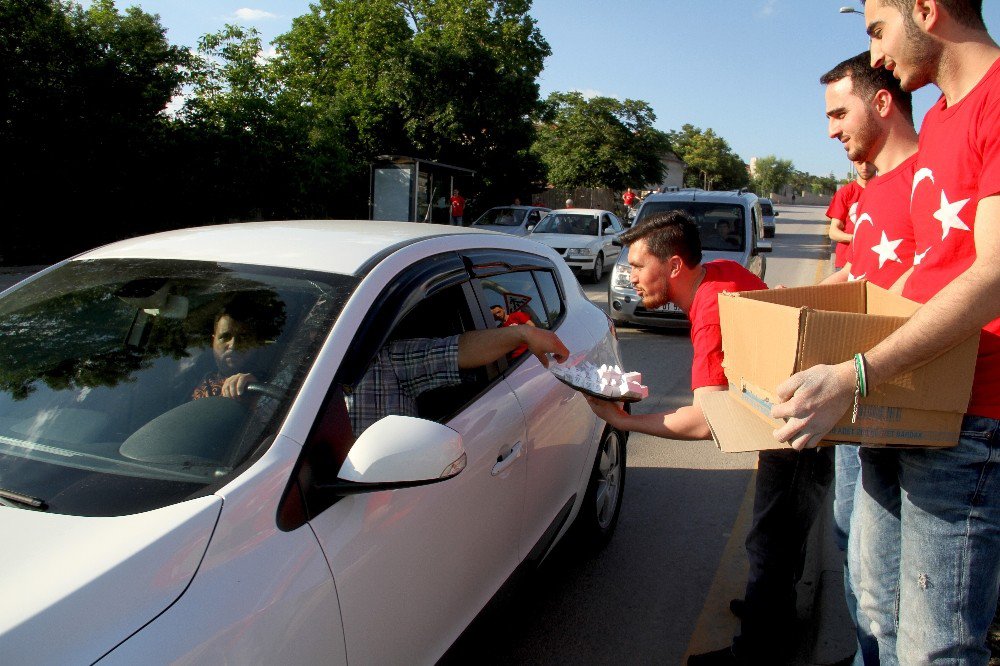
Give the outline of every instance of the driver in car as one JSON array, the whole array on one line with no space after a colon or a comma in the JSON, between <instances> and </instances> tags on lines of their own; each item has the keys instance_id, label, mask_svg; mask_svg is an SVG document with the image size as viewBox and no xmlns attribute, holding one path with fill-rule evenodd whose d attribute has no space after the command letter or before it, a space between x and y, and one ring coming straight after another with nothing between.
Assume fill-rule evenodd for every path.
<instances>
[{"instance_id":1,"label":"driver in car","mask_svg":"<svg viewBox=\"0 0 1000 666\"><path fill-rule=\"evenodd\" d=\"M219 311L214 318L213 332L211 336L212 350L217 369L207 374L194 389L191 396L192 400L215 396L231 398L239 398L245 394L248 385L260 381L255 373L260 373L259 362L264 340L257 326L251 323L251 318L240 312L238 308L231 305Z\"/></svg>"}]
</instances>

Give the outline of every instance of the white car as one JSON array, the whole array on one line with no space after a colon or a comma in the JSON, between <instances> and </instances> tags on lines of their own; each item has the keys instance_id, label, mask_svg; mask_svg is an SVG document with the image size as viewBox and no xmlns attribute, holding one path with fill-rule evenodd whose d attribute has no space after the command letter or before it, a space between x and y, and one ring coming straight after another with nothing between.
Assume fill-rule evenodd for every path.
<instances>
[{"instance_id":1,"label":"white car","mask_svg":"<svg viewBox=\"0 0 1000 666\"><path fill-rule=\"evenodd\" d=\"M552 211L531 231L530 239L553 248L563 257L570 268L595 284L600 281L607 267L613 266L622 248L613 243L624 230L620 220L611 211L595 209L572 208Z\"/></svg>"},{"instance_id":2,"label":"white car","mask_svg":"<svg viewBox=\"0 0 1000 666\"><path fill-rule=\"evenodd\" d=\"M614 531L624 488L626 438L596 418L582 394L559 382L531 353L514 354L462 376L462 384L422 392L416 417L388 414L356 436L351 425L362 397L357 384L386 341L436 338L494 326L491 305L520 311L537 326L555 330L576 358L617 359L617 345L608 318L584 298L558 254L522 238L445 226L389 222L299 221L226 225L163 233L107 245L47 269L0 295L0 599L0 655L10 664L145 663L431 664L441 656L518 566L539 561L571 527L601 545ZM216 373L239 353L248 382L240 399L216 395Z\"/></svg>"},{"instance_id":3,"label":"white car","mask_svg":"<svg viewBox=\"0 0 1000 666\"><path fill-rule=\"evenodd\" d=\"M518 236L524 236L550 212L549 208L535 206L511 205L491 208L485 212L476 220L470 226L478 229L512 234Z\"/></svg>"}]
</instances>

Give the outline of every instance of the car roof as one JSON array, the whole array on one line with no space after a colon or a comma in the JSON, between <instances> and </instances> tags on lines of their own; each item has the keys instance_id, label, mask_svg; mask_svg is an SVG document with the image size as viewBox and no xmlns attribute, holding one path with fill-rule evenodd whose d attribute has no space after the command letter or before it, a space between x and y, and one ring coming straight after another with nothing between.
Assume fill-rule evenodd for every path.
<instances>
[{"instance_id":1,"label":"car roof","mask_svg":"<svg viewBox=\"0 0 1000 666\"><path fill-rule=\"evenodd\" d=\"M133 238L109 244L77 256L74 260L118 258L156 258L249 264L351 274L355 274L366 264L398 247L424 239L443 236L474 235L496 237L495 233L469 228L423 223L359 220L297 220L229 224L182 229Z\"/></svg>"},{"instance_id":2,"label":"car roof","mask_svg":"<svg viewBox=\"0 0 1000 666\"><path fill-rule=\"evenodd\" d=\"M750 192L728 191L686 190L669 192L649 194L645 199L643 203L661 201L703 201L711 203L718 203L744 201L749 202L758 197Z\"/></svg>"},{"instance_id":3,"label":"car roof","mask_svg":"<svg viewBox=\"0 0 1000 666\"><path fill-rule=\"evenodd\" d=\"M603 209L573 208L565 208L563 209L557 209L550 211L553 213L585 214L599 215L605 213L609 213L611 212Z\"/></svg>"},{"instance_id":4,"label":"car roof","mask_svg":"<svg viewBox=\"0 0 1000 666\"><path fill-rule=\"evenodd\" d=\"M522 209L529 210L534 209L551 210L544 206L540 206L517 204L511 204L507 205L503 205L493 206L486 210L507 209Z\"/></svg>"},{"instance_id":5,"label":"car roof","mask_svg":"<svg viewBox=\"0 0 1000 666\"><path fill-rule=\"evenodd\" d=\"M773 204L772 200L769 198L762 197L758 199L760 202L771 203Z\"/></svg>"}]
</instances>

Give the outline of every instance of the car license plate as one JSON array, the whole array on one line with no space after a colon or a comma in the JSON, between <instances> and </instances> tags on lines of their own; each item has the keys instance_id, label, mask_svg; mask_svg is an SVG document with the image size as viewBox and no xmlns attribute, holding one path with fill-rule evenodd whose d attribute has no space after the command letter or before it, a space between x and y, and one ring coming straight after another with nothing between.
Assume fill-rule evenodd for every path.
<instances>
[{"instance_id":1,"label":"car license plate","mask_svg":"<svg viewBox=\"0 0 1000 666\"><path fill-rule=\"evenodd\" d=\"M669 301L667 304L657 307L652 311L659 312L682 312L676 305Z\"/></svg>"}]
</instances>

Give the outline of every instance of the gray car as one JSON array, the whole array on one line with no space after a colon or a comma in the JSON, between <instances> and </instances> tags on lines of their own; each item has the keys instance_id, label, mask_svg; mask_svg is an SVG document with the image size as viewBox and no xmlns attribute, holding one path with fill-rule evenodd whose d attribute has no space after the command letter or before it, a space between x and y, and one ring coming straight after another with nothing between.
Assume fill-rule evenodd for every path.
<instances>
[{"instance_id":1,"label":"gray car","mask_svg":"<svg viewBox=\"0 0 1000 666\"><path fill-rule=\"evenodd\" d=\"M764 238L774 238L776 231L776 218L779 214L775 209L772 200L768 198L760 198L759 201L762 214L762 229Z\"/></svg>"},{"instance_id":2,"label":"gray car","mask_svg":"<svg viewBox=\"0 0 1000 666\"><path fill-rule=\"evenodd\" d=\"M720 259L734 260L763 279L766 266L763 254L771 251L770 241L761 241L762 217L758 196L748 192L688 190L649 195L643 202L638 212L634 226L641 225L648 216L654 213L679 209L688 212L699 224L704 262ZM617 325L631 324L674 327L689 325L686 315L672 303L653 309L646 309L631 284L627 251L622 251L609 279L608 298L608 311Z\"/></svg>"}]
</instances>

